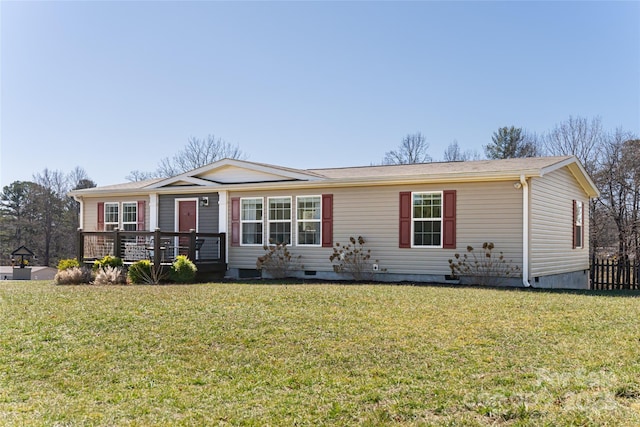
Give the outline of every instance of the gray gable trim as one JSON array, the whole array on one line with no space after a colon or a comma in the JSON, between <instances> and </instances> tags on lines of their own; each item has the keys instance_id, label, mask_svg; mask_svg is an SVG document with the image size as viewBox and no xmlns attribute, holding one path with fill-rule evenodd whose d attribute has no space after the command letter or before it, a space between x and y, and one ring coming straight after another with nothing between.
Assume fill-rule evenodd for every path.
<instances>
[{"instance_id":1,"label":"gray gable trim","mask_svg":"<svg viewBox=\"0 0 640 427\"><path fill-rule=\"evenodd\" d=\"M268 182L307 181L322 179L319 175L305 171L277 166L238 160L234 159L224 159L213 163L155 183L147 187L150 189L156 189L175 185L184 182L191 183L195 185L208 186L247 183ZM225 173L231 169L242 172L239 175L236 171L235 176ZM243 170L245 177L242 177Z\"/></svg>"}]
</instances>

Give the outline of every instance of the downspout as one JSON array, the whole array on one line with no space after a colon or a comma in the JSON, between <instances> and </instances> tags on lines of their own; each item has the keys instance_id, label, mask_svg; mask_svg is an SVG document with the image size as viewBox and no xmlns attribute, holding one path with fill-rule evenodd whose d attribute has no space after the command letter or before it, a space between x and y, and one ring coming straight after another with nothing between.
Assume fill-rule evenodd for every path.
<instances>
[{"instance_id":1,"label":"downspout","mask_svg":"<svg viewBox=\"0 0 640 427\"><path fill-rule=\"evenodd\" d=\"M528 183L523 173L520 177L520 182L523 192L523 236L522 234L523 242L523 257L522 280L524 287L532 287L528 280L529 272L529 190Z\"/></svg>"},{"instance_id":2,"label":"downspout","mask_svg":"<svg viewBox=\"0 0 640 427\"><path fill-rule=\"evenodd\" d=\"M224 191L220 190L222 191L218 191L218 195L219 199L218 204L218 209L219 215L218 232L222 233L226 233L225 246L225 258L224 262L228 264L229 248L229 244L231 236L230 230L228 228L228 217L229 213L228 196L228 191Z\"/></svg>"},{"instance_id":3,"label":"downspout","mask_svg":"<svg viewBox=\"0 0 640 427\"><path fill-rule=\"evenodd\" d=\"M73 195L73 199L79 203L79 217L78 228L80 229L84 229L84 204L82 196Z\"/></svg>"}]
</instances>

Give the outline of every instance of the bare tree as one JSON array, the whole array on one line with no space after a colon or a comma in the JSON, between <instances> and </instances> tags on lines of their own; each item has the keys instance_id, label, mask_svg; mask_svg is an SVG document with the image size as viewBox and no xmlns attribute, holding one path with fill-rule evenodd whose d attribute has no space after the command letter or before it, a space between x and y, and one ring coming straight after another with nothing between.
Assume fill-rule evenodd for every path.
<instances>
[{"instance_id":1,"label":"bare tree","mask_svg":"<svg viewBox=\"0 0 640 427\"><path fill-rule=\"evenodd\" d=\"M34 243L39 250L43 257L43 264L49 266L53 254L57 251L52 251L52 245L54 242L54 234L58 237L57 241L64 237L60 235L64 221L64 205L67 189L67 177L60 171L51 171L45 167L42 173L35 174L33 178L39 189L36 196L39 218L38 222L40 234L42 240Z\"/></svg>"},{"instance_id":2,"label":"bare tree","mask_svg":"<svg viewBox=\"0 0 640 427\"><path fill-rule=\"evenodd\" d=\"M76 166L66 177L66 184L67 190L73 189L75 190L79 189L92 188L98 185L93 181L90 178L86 171L82 167Z\"/></svg>"},{"instance_id":3,"label":"bare tree","mask_svg":"<svg viewBox=\"0 0 640 427\"><path fill-rule=\"evenodd\" d=\"M601 189L609 185L602 180L603 176L599 171L598 159L601 152L610 151L601 157L608 158L615 155L615 144L611 145L605 150L605 133L602 128L600 117L595 117L590 120L586 118L569 116L569 119L556 125L552 130L542 136L541 141L547 155L573 155L577 157L592 177L599 175L599 185ZM593 252L597 248L617 240L612 235L612 222L616 224L615 216L611 210L606 208L610 201L602 203L606 197L606 191L604 191L605 198L598 200L591 200L589 204L590 230L590 246ZM613 140L621 136L613 136Z\"/></svg>"},{"instance_id":4,"label":"bare tree","mask_svg":"<svg viewBox=\"0 0 640 427\"><path fill-rule=\"evenodd\" d=\"M626 257L633 255L640 256L640 141L633 135L618 128L612 135L606 137L603 147L600 167L595 176L601 192L601 196L599 200L608 216L615 225L617 236L617 251L619 256Z\"/></svg>"},{"instance_id":5,"label":"bare tree","mask_svg":"<svg viewBox=\"0 0 640 427\"><path fill-rule=\"evenodd\" d=\"M143 181L156 178L160 178L159 177L158 175L157 177L158 171L151 172L147 172L139 170L133 170L124 178L127 180L132 182L136 182Z\"/></svg>"},{"instance_id":6,"label":"bare tree","mask_svg":"<svg viewBox=\"0 0 640 427\"><path fill-rule=\"evenodd\" d=\"M429 145L426 141L425 137L419 132L405 136L397 150L393 150L386 153L382 164L388 165L409 164L431 162L432 159L427 152Z\"/></svg>"},{"instance_id":7,"label":"bare tree","mask_svg":"<svg viewBox=\"0 0 640 427\"><path fill-rule=\"evenodd\" d=\"M601 119L597 117L590 119L570 116L568 120L558 124L549 132L542 137L542 144L547 154L552 155L574 155L579 159L589 173L594 173L597 167L596 163L599 152L604 142L605 133L602 128Z\"/></svg>"},{"instance_id":8,"label":"bare tree","mask_svg":"<svg viewBox=\"0 0 640 427\"><path fill-rule=\"evenodd\" d=\"M237 145L233 145L213 135L209 135L204 139L193 137L189 138L185 147L171 158L168 157L164 158L159 162L158 167L155 172L145 172L137 170L131 172L126 178L131 181L139 181L154 178L164 178L174 176L206 165L225 158L245 160L247 157Z\"/></svg>"},{"instance_id":9,"label":"bare tree","mask_svg":"<svg viewBox=\"0 0 640 427\"><path fill-rule=\"evenodd\" d=\"M457 140L454 140L446 149L444 153L444 161L451 162L456 161L460 161L479 160L481 157L477 151L473 151L469 150L462 151L460 148Z\"/></svg>"}]
</instances>

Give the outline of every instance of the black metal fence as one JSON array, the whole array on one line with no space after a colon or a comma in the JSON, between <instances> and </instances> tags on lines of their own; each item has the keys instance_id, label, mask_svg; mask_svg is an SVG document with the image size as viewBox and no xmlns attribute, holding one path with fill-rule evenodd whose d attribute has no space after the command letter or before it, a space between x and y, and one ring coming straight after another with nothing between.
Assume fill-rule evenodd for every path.
<instances>
[{"instance_id":1,"label":"black metal fence","mask_svg":"<svg viewBox=\"0 0 640 427\"><path fill-rule=\"evenodd\" d=\"M77 259L83 263L90 263L107 255L115 256L122 259L126 265L143 259L148 259L156 265L172 263L178 255L185 255L197 265L208 265L213 270L226 270L226 233L199 233L194 230L187 232L166 232L159 230L153 231L123 231L119 230L107 231L89 231L78 230L78 238Z\"/></svg>"},{"instance_id":2,"label":"black metal fence","mask_svg":"<svg viewBox=\"0 0 640 427\"><path fill-rule=\"evenodd\" d=\"M631 260L627 258L605 259L598 259L592 256L590 271L590 288L594 290L640 290L640 263L637 259Z\"/></svg>"}]
</instances>

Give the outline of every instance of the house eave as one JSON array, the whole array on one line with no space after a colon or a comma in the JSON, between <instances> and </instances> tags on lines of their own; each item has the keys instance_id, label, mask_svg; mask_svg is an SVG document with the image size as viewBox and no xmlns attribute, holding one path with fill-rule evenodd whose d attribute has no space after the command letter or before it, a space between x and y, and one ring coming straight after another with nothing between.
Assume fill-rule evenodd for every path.
<instances>
[{"instance_id":1,"label":"house eave","mask_svg":"<svg viewBox=\"0 0 640 427\"><path fill-rule=\"evenodd\" d=\"M426 174L407 176L385 177L330 178L311 181L272 181L228 184L207 182L207 185L169 186L153 188L149 187L132 190L104 190L94 189L90 192L83 193L75 192L74 197L90 197L125 196L156 194L197 194L221 191L246 191L271 189L276 190L294 188L355 187L405 185L427 183L460 183L498 181L519 181L521 174L528 178L541 176L540 170L535 170L524 171L518 170L496 173L468 173Z\"/></svg>"},{"instance_id":2,"label":"house eave","mask_svg":"<svg viewBox=\"0 0 640 427\"><path fill-rule=\"evenodd\" d=\"M293 188L324 188L329 187L333 188L379 186L406 185L428 183L458 183L477 182L500 181L519 181L520 177L523 173L527 178L540 176L539 171L513 171L512 173L478 174L468 174L419 175L400 177L378 177L356 178L338 178L332 179L328 178L320 181L278 183L275 185L271 182L260 183L225 185L219 188L231 191L248 191L257 190Z\"/></svg>"}]
</instances>

